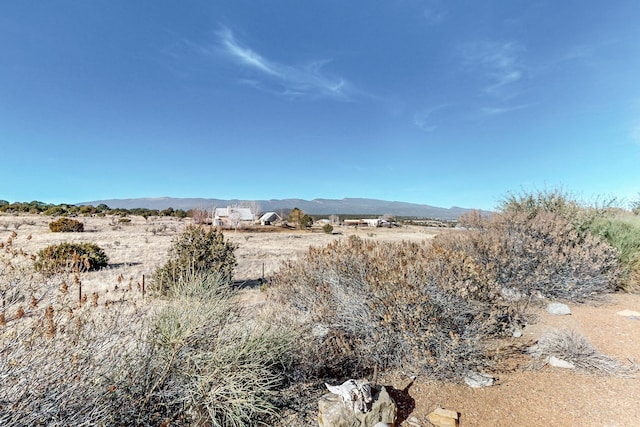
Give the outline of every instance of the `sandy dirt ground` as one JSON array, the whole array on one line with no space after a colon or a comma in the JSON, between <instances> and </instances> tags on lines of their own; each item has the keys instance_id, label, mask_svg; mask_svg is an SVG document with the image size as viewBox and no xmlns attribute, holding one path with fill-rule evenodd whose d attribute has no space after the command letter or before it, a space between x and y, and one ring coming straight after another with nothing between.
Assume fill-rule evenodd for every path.
<instances>
[{"instance_id":1,"label":"sandy dirt ground","mask_svg":"<svg viewBox=\"0 0 640 427\"><path fill-rule=\"evenodd\" d=\"M435 382L420 377L402 394L412 372L381 377L379 382L395 388L400 405L399 426L428 426L427 414L438 406L460 412L461 426L598 426L615 427L640 426L640 377L628 379L587 374L547 366L540 370L525 370L529 356L523 356L496 367L497 385L481 389L472 389L466 386ZM15 232L15 245L32 254L49 245L63 241L92 242L101 246L110 258L110 267L101 271L83 274L82 280L87 292L98 292L105 298L141 299L138 284L166 260L171 241L188 223L187 219L131 217L132 223L120 224L114 218L78 218L85 223L85 233L51 233L47 227L52 218L37 216L18 216L0 215L0 241L5 241ZM237 245L236 255L238 262L235 280L251 282L277 271L281 263L296 259L311 246L325 245L335 239L344 239L354 234L364 238L389 241L428 239L447 230L416 227L361 229L336 227L335 234L303 231L266 232L228 231L224 235ZM532 344L546 331L552 329L572 329L586 337L599 351L622 361L633 360L640 363L640 320L616 315L621 310L640 311L640 295L616 294L600 305L570 305L573 314L566 316L553 316L539 309L537 322L525 328L522 338L514 338L512 343L522 346ZM250 287L244 290L247 303L261 303L265 296L259 289ZM127 283L135 284L128 290Z\"/></svg>"},{"instance_id":2,"label":"sandy dirt ground","mask_svg":"<svg viewBox=\"0 0 640 427\"><path fill-rule=\"evenodd\" d=\"M530 361L528 356L523 356L498 368L496 385L475 390L466 386L430 381L418 377L401 398L405 406L400 411L401 426L411 426L409 420L417 421L421 426L429 426L427 415L439 406L460 413L460 426L589 426L612 427L640 426L640 377L623 378L581 373L571 370L546 366L540 370L526 370ZM640 321L615 314L623 310L640 311L640 295L616 294L610 296L607 302L597 306L570 304L572 314L568 316L553 316L542 310L537 311L539 317L537 323L526 327L522 338L513 338L513 342L532 344L546 331L553 329L571 329L586 337L600 352L624 362L631 360L640 361ZM401 390L410 381L408 377L396 375L380 381Z\"/></svg>"}]
</instances>

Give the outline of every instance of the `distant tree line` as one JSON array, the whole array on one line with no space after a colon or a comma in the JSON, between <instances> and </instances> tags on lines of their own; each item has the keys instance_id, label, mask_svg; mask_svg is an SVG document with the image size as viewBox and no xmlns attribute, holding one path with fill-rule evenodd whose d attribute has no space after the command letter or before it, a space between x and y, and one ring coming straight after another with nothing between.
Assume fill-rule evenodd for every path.
<instances>
[{"instance_id":1,"label":"distant tree line","mask_svg":"<svg viewBox=\"0 0 640 427\"><path fill-rule=\"evenodd\" d=\"M10 203L5 200L0 200L0 212L10 214L28 213L31 214L39 214L51 216L99 216L114 215L123 217L133 215L141 216L145 218L152 216L174 217L183 218L192 216L197 210L188 210L168 208L163 210L140 208L127 209L119 208L111 208L105 204L100 204L96 206L89 205L55 204L46 203L39 201Z\"/></svg>"}]
</instances>

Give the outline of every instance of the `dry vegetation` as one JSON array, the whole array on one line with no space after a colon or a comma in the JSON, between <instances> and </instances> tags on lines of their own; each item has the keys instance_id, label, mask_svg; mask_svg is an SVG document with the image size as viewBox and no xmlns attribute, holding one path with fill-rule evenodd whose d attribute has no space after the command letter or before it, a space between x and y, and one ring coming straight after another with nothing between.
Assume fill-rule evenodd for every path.
<instances>
[{"instance_id":1,"label":"dry vegetation","mask_svg":"<svg viewBox=\"0 0 640 427\"><path fill-rule=\"evenodd\" d=\"M594 300L617 289L633 290L637 284L640 241L635 221L603 209L585 209L557 193L508 197L499 213L489 218L471 215L462 220L465 230L438 229L413 226L396 229L335 227L331 235L320 228L310 230L262 229L219 232L192 226L189 218L153 217L79 217L83 227L65 220L75 231L51 232L51 218L40 215L0 215L0 377L0 425L90 425L199 425L234 426L275 423L278 416L299 412L283 425L303 425L312 419L314 397L322 381L370 375L375 366L384 376L407 370L429 379L459 383L467 373L496 370L515 350L504 343L532 320L532 312L545 301L556 300L578 303ZM577 334L554 335L540 341L537 356L560 354L586 370L631 376L633 370L600 353ZM43 271L34 267L48 257L64 259L57 247L87 248L89 244L98 246L108 258L108 267L92 271L82 253ZM247 310L249 302L261 302Z\"/></svg>"}]
</instances>

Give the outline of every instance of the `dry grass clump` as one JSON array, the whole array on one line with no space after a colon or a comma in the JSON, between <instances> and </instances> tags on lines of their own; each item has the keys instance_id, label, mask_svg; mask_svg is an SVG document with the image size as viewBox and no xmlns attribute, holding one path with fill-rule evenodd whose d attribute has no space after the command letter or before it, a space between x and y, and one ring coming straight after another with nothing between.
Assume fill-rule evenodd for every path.
<instances>
[{"instance_id":1,"label":"dry grass clump","mask_svg":"<svg viewBox=\"0 0 640 427\"><path fill-rule=\"evenodd\" d=\"M166 300L156 302L156 309L135 302L121 301L101 304L97 294L79 296L81 272L73 282L65 275L42 276L34 271L29 255L16 248L13 235L3 246L0 256L0 287L3 299L0 315L0 425L185 425L241 426L258 424L276 414L276 390L284 381L293 343L298 336L294 330L259 319L246 320L238 308L237 292L231 287L223 274L201 274L175 284Z\"/></svg>"},{"instance_id":2,"label":"dry grass clump","mask_svg":"<svg viewBox=\"0 0 640 427\"><path fill-rule=\"evenodd\" d=\"M273 402L276 388L284 382L284 371L295 334L290 330L277 329L265 323L252 323L248 325L239 320L235 293L221 277L211 274L175 288L172 300L154 316L144 350L138 354L145 369L141 374L151 378L150 385L135 401L138 413L157 412L177 425L243 426L256 424L259 420L275 414L276 408ZM120 380L128 385L128 379L124 377Z\"/></svg>"},{"instance_id":3,"label":"dry grass clump","mask_svg":"<svg viewBox=\"0 0 640 427\"><path fill-rule=\"evenodd\" d=\"M577 369L589 373L626 377L633 377L638 370L636 363L625 364L609 356L603 354L596 349L585 337L573 330L553 330L546 333L539 339L537 344L528 351L535 359L531 364L531 368L538 369L543 367L550 356L572 363Z\"/></svg>"}]
</instances>

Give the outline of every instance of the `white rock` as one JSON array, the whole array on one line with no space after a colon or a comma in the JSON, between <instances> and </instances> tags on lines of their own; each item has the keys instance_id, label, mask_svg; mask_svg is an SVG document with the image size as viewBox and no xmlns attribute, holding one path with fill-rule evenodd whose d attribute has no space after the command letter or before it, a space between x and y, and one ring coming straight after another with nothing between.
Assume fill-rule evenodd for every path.
<instances>
[{"instance_id":1,"label":"white rock","mask_svg":"<svg viewBox=\"0 0 640 427\"><path fill-rule=\"evenodd\" d=\"M494 379L491 375L482 373L476 373L470 372L465 376L464 381L469 387L474 388L479 388L491 386L494 384Z\"/></svg>"},{"instance_id":2,"label":"white rock","mask_svg":"<svg viewBox=\"0 0 640 427\"><path fill-rule=\"evenodd\" d=\"M549 356L548 359L548 364L554 367L566 369L575 369L575 365L570 362L558 358L554 356Z\"/></svg>"},{"instance_id":3,"label":"white rock","mask_svg":"<svg viewBox=\"0 0 640 427\"><path fill-rule=\"evenodd\" d=\"M570 309L566 304L560 303L550 303L547 307L547 312L554 315L570 315L571 313Z\"/></svg>"},{"instance_id":4,"label":"white rock","mask_svg":"<svg viewBox=\"0 0 640 427\"><path fill-rule=\"evenodd\" d=\"M522 330L519 328L514 328L512 334L513 337L516 338L520 338L523 334Z\"/></svg>"},{"instance_id":5,"label":"white rock","mask_svg":"<svg viewBox=\"0 0 640 427\"><path fill-rule=\"evenodd\" d=\"M625 317L640 319L640 312L629 310L625 310L615 313L618 315Z\"/></svg>"}]
</instances>

